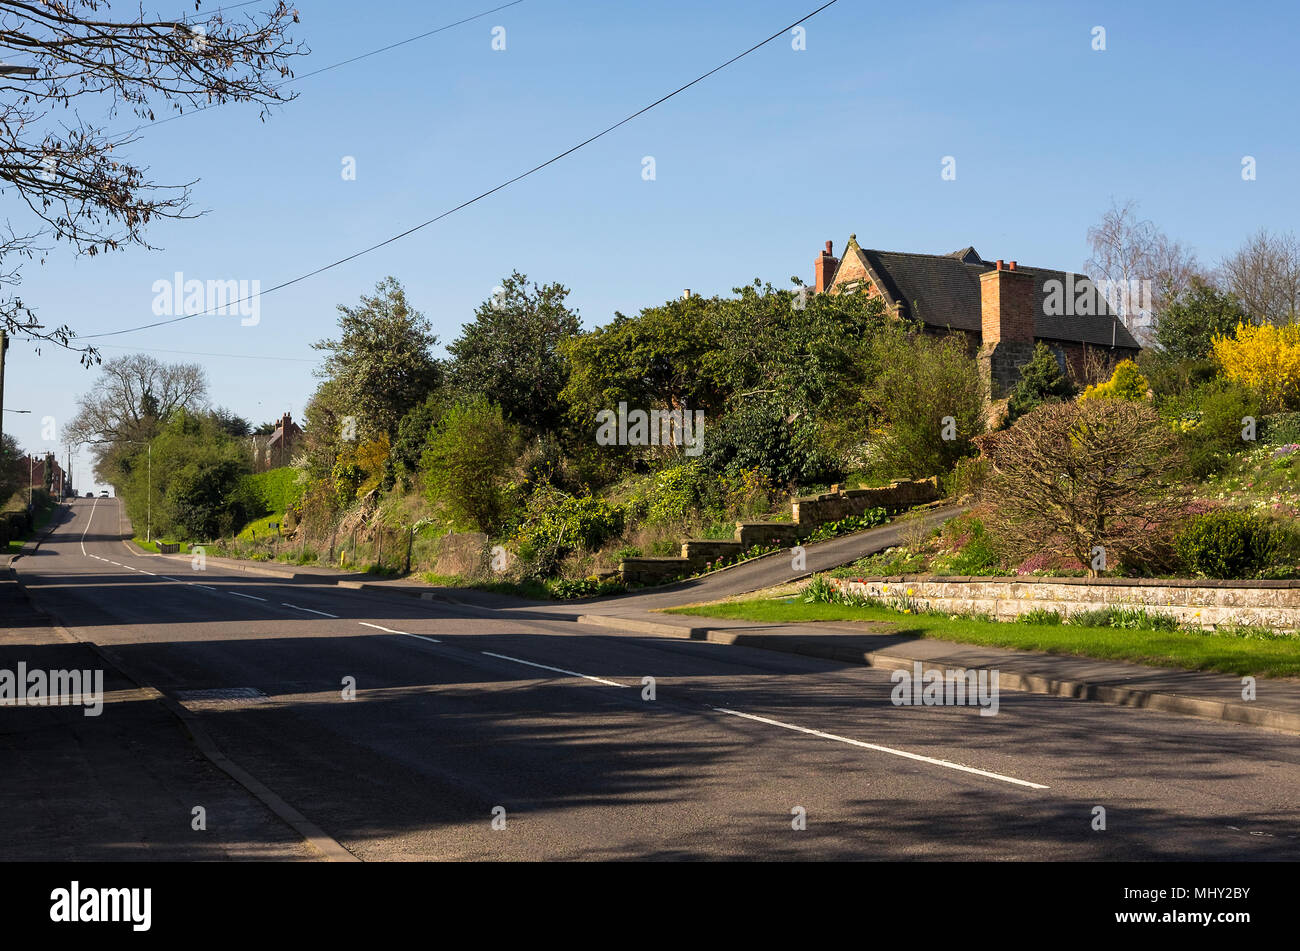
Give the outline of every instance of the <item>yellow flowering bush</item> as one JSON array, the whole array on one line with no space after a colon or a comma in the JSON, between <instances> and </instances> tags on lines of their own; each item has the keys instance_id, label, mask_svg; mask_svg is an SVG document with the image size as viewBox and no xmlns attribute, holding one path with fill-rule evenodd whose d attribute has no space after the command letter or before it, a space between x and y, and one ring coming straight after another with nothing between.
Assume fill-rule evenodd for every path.
<instances>
[{"instance_id":1,"label":"yellow flowering bush","mask_svg":"<svg viewBox=\"0 0 1300 951\"><path fill-rule=\"evenodd\" d=\"M1102 398L1123 399L1133 401L1145 400L1150 386L1148 380L1140 371L1134 361L1125 359L1116 364L1110 379L1104 383L1089 386L1079 398L1083 400Z\"/></svg>"},{"instance_id":2,"label":"yellow flowering bush","mask_svg":"<svg viewBox=\"0 0 1300 951\"><path fill-rule=\"evenodd\" d=\"M1259 326L1239 324L1233 336L1217 336L1213 338L1211 354L1227 378L1245 385L1258 392L1272 409L1300 409L1300 325L1293 324L1280 326L1266 324Z\"/></svg>"}]
</instances>

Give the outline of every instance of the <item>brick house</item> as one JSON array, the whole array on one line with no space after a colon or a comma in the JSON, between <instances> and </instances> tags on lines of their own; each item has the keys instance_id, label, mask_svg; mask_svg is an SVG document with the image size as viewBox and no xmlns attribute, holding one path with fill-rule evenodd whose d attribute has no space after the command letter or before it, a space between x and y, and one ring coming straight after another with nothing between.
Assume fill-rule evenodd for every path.
<instances>
[{"instance_id":1,"label":"brick house","mask_svg":"<svg viewBox=\"0 0 1300 951\"><path fill-rule=\"evenodd\" d=\"M1125 358L1136 358L1141 349L1097 287L1086 276L1063 271L1019 266L1016 261L985 261L972 246L943 256L863 249L851 234L842 258L834 257L830 240L814 262L814 290L818 293L861 292L880 297L896 316L919 320L927 333L965 333L970 352L980 363L992 400L1004 399L1019 379L1019 367L1030 360L1037 342L1048 344L1064 371L1077 381L1085 380L1090 363L1109 368Z\"/></svg>"},{"instance_id":2,"label":"brick house","mask_svg":"<svg viewBox=\"0 0 1300 951\"><path fill-rule=\"evenodd\" d=\"M303 435L302 429L292 419L290 413L285 412L270 435L251 437L254 472L261 472L291 464L293 446Z\"/></svg>"}]
</instances>

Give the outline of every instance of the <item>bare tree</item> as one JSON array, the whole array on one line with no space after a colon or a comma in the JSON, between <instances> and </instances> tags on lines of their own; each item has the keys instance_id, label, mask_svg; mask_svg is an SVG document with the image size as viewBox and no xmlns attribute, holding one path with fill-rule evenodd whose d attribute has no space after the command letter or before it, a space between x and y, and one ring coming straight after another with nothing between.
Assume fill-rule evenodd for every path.
<instances>
[{"instance_id":1,"label":"bare tree","mask_svg":"<svg viewBox=\"0 0 1300 951\"><path fill-rule=\"evenodd\" d=\"M1074 557L1095 577L1098 551L1112 567L1122 560L1155 556L1167 538L1166 528L1181 510L1180 462L1174 433L1148 404L1107 398L1069 403L1047 404L1019 419L1009 430L976 438L993 471L985 487L985 499L991 503L990 528L1010 553L1021 558L1041 551Z\"/></svg>"},{"instance_id":2,"label":"bare tree","mask_svg":"<svg viewBox=\"0 0 1300 951\"><path fill-rule=\"evenodd\" d=\"M1220 266L1221 281L1231 293L1241 301L1243 307L1256 323L1283 324L1294 322L1300 314L1300 243L1294 233L1273 234L1262 228L1249 238L1237 252L1224 260Z\"/></svg>"},{"instance_id":3,"label":"bare tree","mask_svg":"<svg viewBox=\"0 0 1300 951\"><path fill-rule=\"evenodd\" d=\"M196 364L165 364L146 354L131 354L103 363L99 377L90 391L79 398L77 412L63 429L69 443L90 445L95 456L97 473L104 469L104 464L128 443L152 439L167 419L178 410L200 410L207 405L207 380L202 367Z\"/></svg>"},{"instance_id":4,"label":"bare tree","mask_svg":"<svg viewBox=\"0 0 1300 951\"><path fill-rule=\"evenodd\" d=\"M1129 200L1121 206L1113 202L1098 224L1088 229L1087 238L1092 253L1084 268L1094 282L1105 290L1108 300L1131 333L1144 345L1150 343L1156 315L1202 272L1193 252L1166 236L1149 220L1139 218L1136 202Z\"/></svg>"},{"instance_id":5,"label":"bare tree","mask_svg":"<svg viewBox=\"0 0 1300 951\"><path fill-rule=\"evenodd\" d=\"M37 245L42 236L68 242L77 254L91 255L132 245L148 246L143 230L152 219L196 217L190 205L190 183L163 185L149 180L146 169L126 157L126 147L139 139L135 130L112 132L81 117L92 109L111 121L124 111L151 123L160 100L176 112L234 101L260 102L263 118L271 104L294 98L280 91L291 58L306 51L287 36L289 25L298 21L298 13L282 0L266 0L268 11L233 17L218 10L205 17L162 19L145 15L140 7L117 19L109 14L111 0L0 0L0 49L24 58L33 75L25 80L18 71L0 75L0 192L7 186L30 225L17 229L7 225L0 235L0 287L17 285L20 275L13 258L29 258L45 249ZM74 334L70 327L45 328L18 296L0 298L0 326L20 335L69 347ZM84 364L99 360L92 348L79 348Z\"/></svg>"}]
</instances>

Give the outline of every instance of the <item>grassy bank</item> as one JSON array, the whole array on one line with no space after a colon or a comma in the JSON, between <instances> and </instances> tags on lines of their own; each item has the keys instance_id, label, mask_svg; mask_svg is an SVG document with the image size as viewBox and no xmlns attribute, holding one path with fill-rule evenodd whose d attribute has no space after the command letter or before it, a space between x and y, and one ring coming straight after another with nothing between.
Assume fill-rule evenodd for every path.
<instances>
[{"instance_id":1,"label":"grassy bank","mask_svg":"<svg viewBox=\"0 0 1300 951\"><path fill-rule=\"evenodd\" d=\"M1247 675L1282 677L1300 676L1300 638L1289 636L1244 636L1204 631L1157 631L1051 624L1005 623L970 618L906 613L883 607L817 603L786 599L756 599L670 609L668 613L780 623L831 621L882 621L891 623L902 634L985 646L1135 662L1144 664Z\"/></svg>"}]
</instances>

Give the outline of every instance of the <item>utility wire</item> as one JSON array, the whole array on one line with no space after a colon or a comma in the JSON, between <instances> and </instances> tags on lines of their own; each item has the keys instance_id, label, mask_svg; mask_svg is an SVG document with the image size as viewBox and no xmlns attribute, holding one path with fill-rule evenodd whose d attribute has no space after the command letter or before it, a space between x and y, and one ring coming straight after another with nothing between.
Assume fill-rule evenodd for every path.
<instances>
[{"instance_id":1,"label":"utility wire","mask_svg":"<svg viewBox=\"0 0 1300 951\"><path fill-rule=\"evenodd\" d=\"M271 85L270 90L275 91L302 80L417 41L475 20L523 2L525 0L513 0L502 5L388 45ZM228 103L211 103L136 127L136 132L183 118ZM263 0L251 0L251 2L263 2Z\"/></svg>"},{"instance_id":2,"label":"utility wire","mask_svg":"<svg viewBox=\"0 0 1300 951\"><path fill-rule=\"evenodd\" d=\"M435 223L555 163L642 115L768 44L839 1L829 0L816 9L730 59L583 141L522 173L440 214L389 238L308 272L227 305L233 307L296 284L393 243ZM85 340L122 335L211 314L218 308L210 308L205 311L171 318L117 331L86 335L77 339Z\"/></svg>"}]
</instances>

